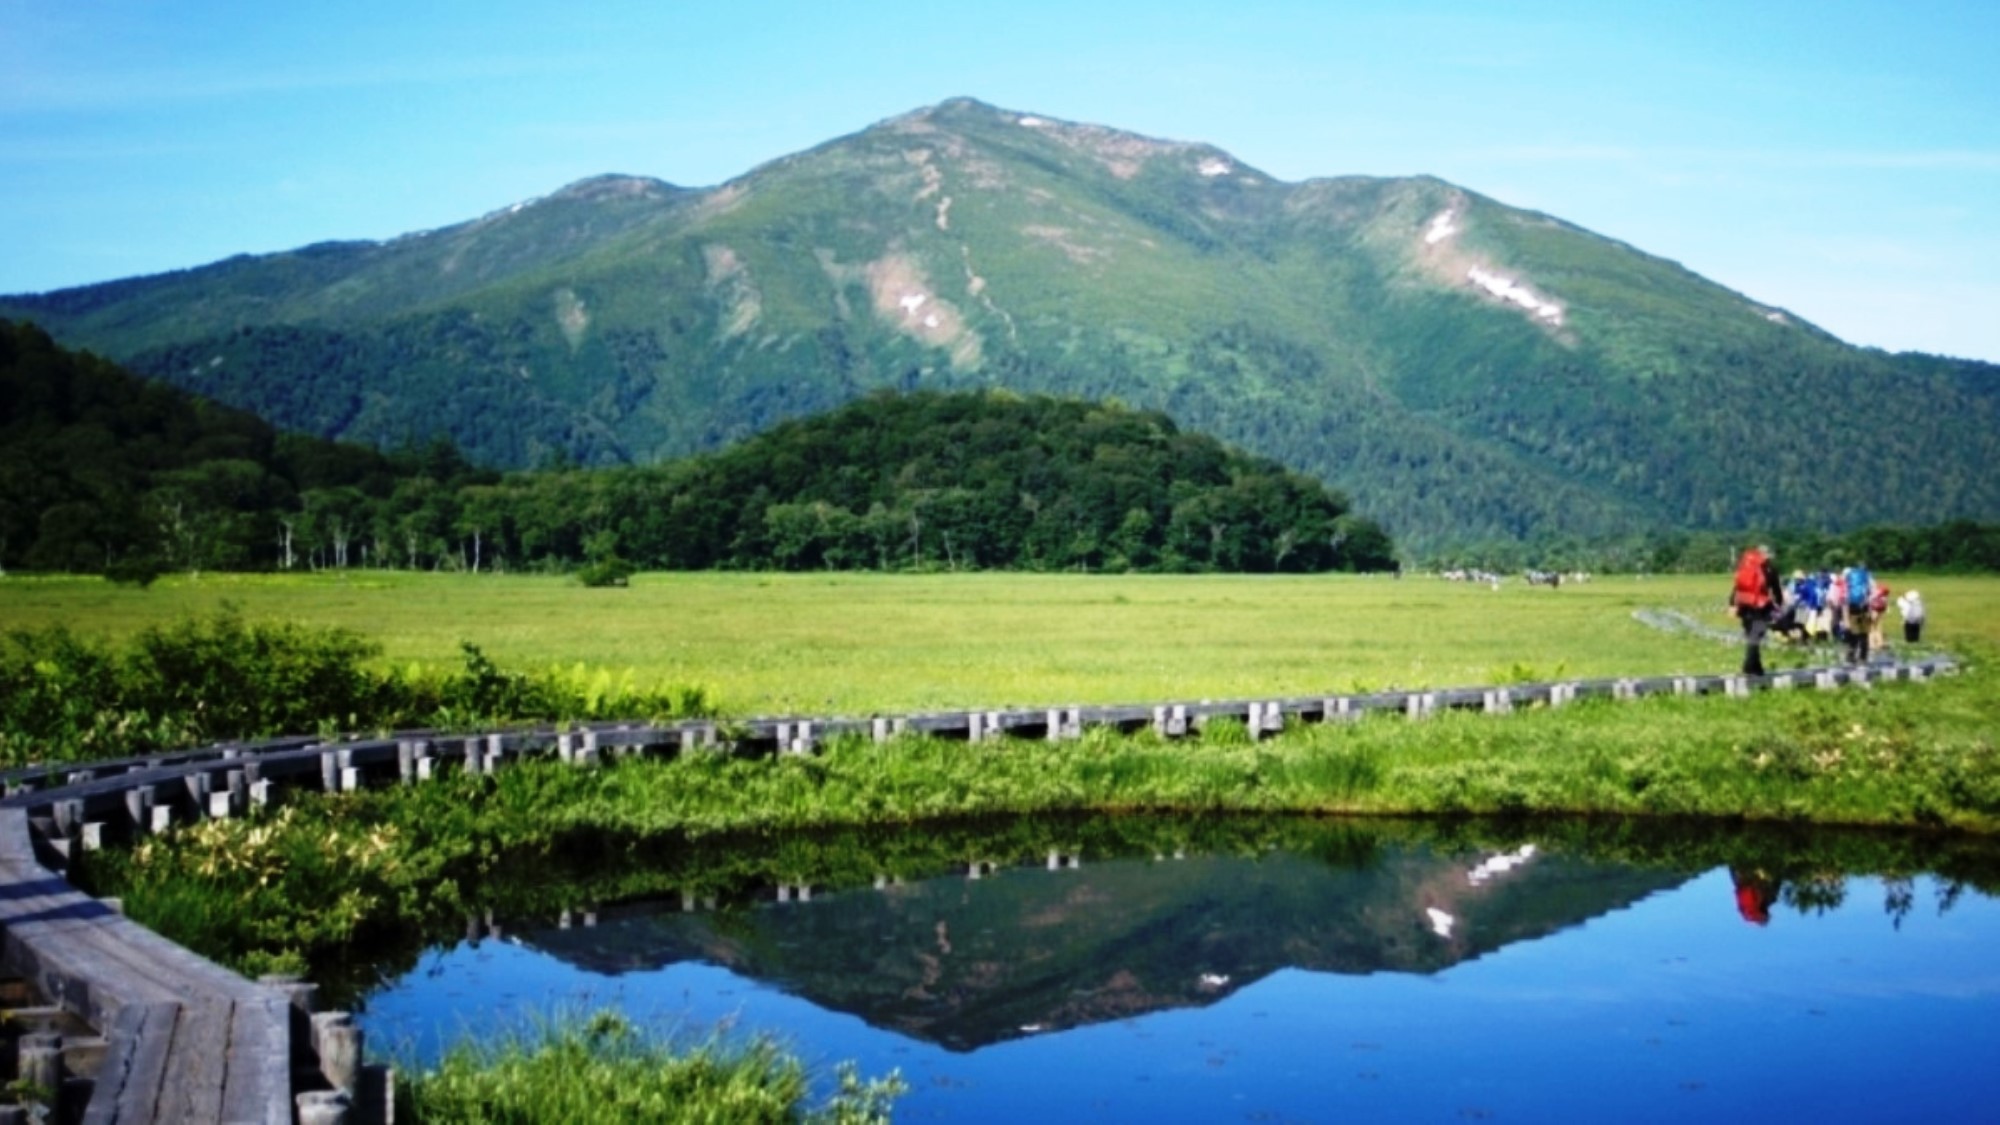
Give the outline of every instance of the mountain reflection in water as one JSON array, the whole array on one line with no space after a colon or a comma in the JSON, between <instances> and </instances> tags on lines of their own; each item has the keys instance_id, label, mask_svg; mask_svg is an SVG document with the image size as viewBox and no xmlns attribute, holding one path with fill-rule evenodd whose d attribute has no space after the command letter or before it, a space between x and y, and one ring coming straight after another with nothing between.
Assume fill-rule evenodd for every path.
<instances>
[{"instance_id":1,"label":"mountain reflection in water","mask_svg":"<svg viewBox=\"0 0 2000 1125\"><path fill-rule=\"evenodd\" d=\"M519 941L589 972L610 976L694 960L709 962L906 1035L963 1050L1026 1034L1126 1018L1162 1009L1207 1004L1286 967L1337 973L1435 972L1517 941L1537 939L1684 881L1685 876L1542 854L1530 845L1496 856L1445 856L1419 849L1385 852L1363 870L1340 870L1290 853L1080 862L1059 855L1049 866L992 870L836 892L712 911L647 906L601 914L595 927L521 931Z\"/></svg>"},{"instance_id":2,"label":"mountain reflection in water","mask_svg":"<svg viewBox=\"0 0 2000 1125\"><path fill-rule=\"evenodd\" d=\"M617 1007L645 1024L698 1036L718 1024L779 1035L830 1082L834 1061L852 1059L870 1076L899 1070L910 1083L896 1120L1754 1120L1775 1111L1810 1120L1989 1120L2000 1093L2000 847L1978 838L1580 824L1095 819L668 844L627 857L622 845L514 863L469 895L482 909L463 937L387 949L359 1013L371 1044L420 1063L469 1030L492 1033L543 1013Z\"/></svg>"}]
</instances>

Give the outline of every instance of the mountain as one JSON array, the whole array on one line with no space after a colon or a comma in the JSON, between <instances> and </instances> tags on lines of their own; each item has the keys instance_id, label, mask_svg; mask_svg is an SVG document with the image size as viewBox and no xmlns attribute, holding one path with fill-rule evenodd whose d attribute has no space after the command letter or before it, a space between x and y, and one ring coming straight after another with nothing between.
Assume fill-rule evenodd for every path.
<instances>
[{"instance_id":1,"label":"mountain","mask_svg":"<svg viewBox=\"0 0 2000 1125\"><path fill-rule=\"evenodd\" d=\"M1688 874L1543 854L1527 848L1487 861L1414 849L1385 849L1364 864L1344 868L1281 851L1254 857L1192 855L1181 861L1093 857L1076 868L999 870L972 881L961 875L842 891L815 890L810 900L687 912L659 902L601 909L594 926L516 931L516 940L584 970L611 977L650 972L681 961L703 961L904 1035L963 1051L1021 1037L1214 1003L1285 968L1340 974L1434 974L1516 943L1542 939L1686 882Z\"/></svg>"},{"instance_id":2,"label":"mountain","mask_svg":"<svg viewBox=\"0 0 2000 1125\"><path fill-rule=\"evenodd\" d=\"M57 338L308 433L392 446L444 435L487 464L648 462L710 448L880 389L991 387L1129 402L1326 480L1414 549L1486 539L1600 537L1656 528L1845 527L2000 516L2000 367L1852 348L1812 325L1619 242L1432 178L1275 180L1218 149L956 101L909 113L699 191L632 176L601 176L467 223L383 242L339 242L46 294L0 298L0 316L34 319Z\"/></svg>"}]
</instances>

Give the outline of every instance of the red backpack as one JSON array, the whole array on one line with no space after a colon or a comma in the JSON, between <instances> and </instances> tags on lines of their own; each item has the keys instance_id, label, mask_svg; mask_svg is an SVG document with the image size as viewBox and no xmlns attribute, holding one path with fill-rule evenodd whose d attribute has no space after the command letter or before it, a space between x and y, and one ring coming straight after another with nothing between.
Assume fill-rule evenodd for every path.
<instances>
[{"instance_id":1,"label":"red backpack","mask_svg":"<svg viewBox=\"0 0 2000 1125\"><path fill-rule=\"evenodd\" d=\"M1759 551L1753 548L1745 551L1741 557L1736 572L1732 604L1740 608L1761 608L1770 604L1770 592L1765 581L1765 567L1766 557Z\"/></svg>"}]
</instances>

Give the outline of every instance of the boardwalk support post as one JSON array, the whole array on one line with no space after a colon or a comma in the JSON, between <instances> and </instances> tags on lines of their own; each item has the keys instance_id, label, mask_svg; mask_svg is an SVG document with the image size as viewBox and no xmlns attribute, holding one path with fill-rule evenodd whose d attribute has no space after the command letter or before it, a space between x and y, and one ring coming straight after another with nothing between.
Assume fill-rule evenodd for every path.
<instances>
[{"instance_id":1,"label":"boardwalk support post","mask_svg":"<svg viewBox=\"0 0 2000 1125\"><path fill-rule=\"evenodd\" d=\"M352 1095L357 1088L363 1048L363 1030L356 1025L352 1013L343 1011L312 1014L311 1023L323 1075L331 1086Z\"/></svg>"}]
</instances>

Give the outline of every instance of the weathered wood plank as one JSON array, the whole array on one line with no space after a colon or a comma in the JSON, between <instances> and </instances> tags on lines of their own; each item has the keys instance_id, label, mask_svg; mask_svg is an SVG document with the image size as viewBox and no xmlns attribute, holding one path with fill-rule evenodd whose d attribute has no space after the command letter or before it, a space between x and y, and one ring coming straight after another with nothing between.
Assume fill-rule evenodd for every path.
<instances>
[{"instance_id":1,"label":"weathered wood plank","mask_svg":"<svg viewBox=\"0 0 2000 1125\"><path fill-rule=\"evenodd\" d=\"M157 1108L161 1092L170 1078L170 1053L180 1009L177 1003L127 1004L106 1030L108 1049L98 1073L95 1088L82 1120L85 1125L127 1125L158 1120Z\"/></svg>"},{"instance_id":2,"label":"weathered wood plank","mask_svg":"<svg viewBox=\"0 0 2000 1125\"><path fill-rule=\"evenodd\" d=\"M256 988L253 995L236 1002L230 1015L227 1066L222 1096L223 1120L231 1122L288 1121L292 1110L291 1057L291 1008L287 998L271 989Z\"/></svg>"},{"instance_id":3,"label":"weathered wood plank","mask_svg":"<svg viewBox=\"0 0 2000 1125\"><path fill-rule=\"evenodd\" d=\"M230 1003L210 1001L183 1005L179 1009L168 1061L169 1077L157 1099L154 1120L162 1125L169 1122L223 1122L223 1088L226 1075Z\"/></svg>"}]
</instances>

